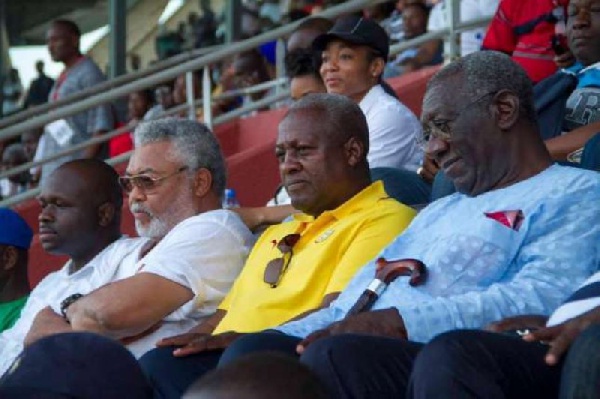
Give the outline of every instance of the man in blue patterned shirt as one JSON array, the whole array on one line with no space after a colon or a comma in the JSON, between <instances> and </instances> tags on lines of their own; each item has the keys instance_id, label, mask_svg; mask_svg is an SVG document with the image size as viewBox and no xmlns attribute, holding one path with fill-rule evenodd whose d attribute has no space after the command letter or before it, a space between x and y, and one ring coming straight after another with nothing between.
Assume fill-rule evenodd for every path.
<instances>
[{"instance_id":1,"label":"man in blue patterned shirt","mask_svg":"<svg viewBox=\"0 0 600 399\"><path fill-rule=\"evenodd\" d=\"M348 316L348 312L375 277L377 262L370 262L359 272L341 295L327 308L278 327L277 331L247 336L230 346L220 360L225 363L247 352L270 349L294 352L320 376L335 397L370 398L403 397L414 359L424 344L440 333L459 328L478 329L497 319L522 314L548 314L596 269L600 252L600 177L597 173L554 165L540 137L532 103L532 87L524 71L505 55L489 51L471 54L447 66L432 78L425 94L422 117L427 150L457 187L459 192L431 204L414 219L409 228L379 255L387 261L419 260L428 268L428 279L422 286L410 286L408 277L399 277L382 292L370 311Z\"/></svg>"}]
</instances>

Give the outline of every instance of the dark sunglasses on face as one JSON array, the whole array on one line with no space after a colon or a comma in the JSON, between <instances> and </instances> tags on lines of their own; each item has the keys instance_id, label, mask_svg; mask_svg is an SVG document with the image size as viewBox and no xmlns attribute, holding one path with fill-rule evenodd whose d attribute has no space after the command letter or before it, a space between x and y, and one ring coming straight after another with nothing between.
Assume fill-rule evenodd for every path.
<instances>
[{"instance_id":1,"label":"dark sunglasses on face","mask_svg":"<svg viewBox=\"0 0 600 399\"><path fill-rule=\"evenodd\" d=\"M125 193L130 193L133 189L135 187L145 191L149 191L155 189L159 184L159 183L184 171L188 169L188 166L182 166L172 173L165 176L159 177L153 177L149 175L145 174L141 174L128 176L123 176L119 178L119 183Z\"/></svg>"},{"instance_id":2,"label":"dark sunglasses on face","mask_svg":"<svg viewBox=\"0 0 600 399\"><path fill-rule=\"evenodd\" d=\"M277 243L277 247L282 254L281 258L276 258L268 262L264 272L263 280L273 288L276 288L287 269L293 255L293 248L300 239L300 234L294 233L296 234L289 234L285 236Z\"/></svg>"}]
</instances>

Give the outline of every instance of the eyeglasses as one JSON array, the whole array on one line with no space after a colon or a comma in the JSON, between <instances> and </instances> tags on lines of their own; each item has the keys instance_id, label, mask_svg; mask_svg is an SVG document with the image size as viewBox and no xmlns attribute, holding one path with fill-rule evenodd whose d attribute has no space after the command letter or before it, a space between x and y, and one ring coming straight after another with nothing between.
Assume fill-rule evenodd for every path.
<instances>
[{"instance_id":1,"label":"eyeglasses","mask_svg":"<svg viewBox=\"0 0 600 399\"><path fill-rule=\"evenodd\" d=\"M119 183L122 188L126 193L130 193L133 189L135 187L145 191L150 191L156 188L160 182L178 174L188 169L188 166L182 166L172 173L168 175L160 177L153 177L149 175L145 174L141 174L128 176L123 176L119 178Z\"/></svg>"},{"instance_id":2,"label":"eyeglasses","mask_svg":"<svg viewBox=\"0 0 600 399\"><path fill-rule=\"evenodd\" d=\"M443 141L450 142L451 140L451 133L450 124L458 119L462 114L465 111L478 102L491 95L495 95L498 91L494 91L482 95L465 105L455 112L455 116L450 119L443 119L431 120L423 125L423 133L418 143L424 148L432 137Z\"/></svg>"},{"instance_id":3,"label":"eyeglasses","mask_svg":"<svg viewBox=\"0 0 600 399\"><path fill-rule=\"evenodd\" d=\"M264 272L263 280L273 288L277 287L282 277L286 271L293 255L293 248L300 239L300 234L294 233L296 234L289 234L285 236L277 243L277 247L282 254L282 257L274 259L268 262Z\"/></svg>"}]
</instances>

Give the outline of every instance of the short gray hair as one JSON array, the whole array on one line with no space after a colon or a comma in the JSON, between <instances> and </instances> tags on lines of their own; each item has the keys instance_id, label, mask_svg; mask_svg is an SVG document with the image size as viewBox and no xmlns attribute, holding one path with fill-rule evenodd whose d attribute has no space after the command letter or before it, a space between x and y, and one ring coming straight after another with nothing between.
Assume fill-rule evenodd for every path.
<instances>
[{"instance_id":1,"label":"short gray hair","mask_svg":"<svg viewBox=\"0 0 600 399\"><path fill-rule=\"evenodd\" d=\"M489 93L494 93L504 89L513 93L519 98L521 115L531 122L537 122L536 112L533 101L533 87L531 81L524 70L507 55L496 51L479 51L463 57L445 67L433 76L428 84L428 90L432 87L446 82L449 77L462 77L460 90L468 99L473 100Z\"/></svg>"},{"instance_id":2,"label":"short gray hair","mask_svg":"<svg viewBox=\"0 0 600 399\"><path fill-rule=\"evenodd\" d=\"M218 142L213 133L203 124L185 119L172 117L151 121L143 122L139 124L134 133L135 148L154 142L167 141L172 143L177 159L182 162L192 171L204 168L210 171L212 176L212 190L221 197L226 187L226 170L225 161Z\"/></svg>"},{"instance_id":3,"label":"short gray hair","mask_svg":"<svg viewBox=\"0 0 600 399\"><path fill-rule=\"evenodd\" d=\"M317 93L312 94L308 94L292 104L285 116L284 120L301 111L307 111L319 113L323 126L326 126L328 137L337 141L341 144L345 143L349 138L354 137L358 139L363 144L365 151L365 157L369 150L369 131L366 118L359 106L347 97L339 94Z\"/></svg>"}]
</instances>

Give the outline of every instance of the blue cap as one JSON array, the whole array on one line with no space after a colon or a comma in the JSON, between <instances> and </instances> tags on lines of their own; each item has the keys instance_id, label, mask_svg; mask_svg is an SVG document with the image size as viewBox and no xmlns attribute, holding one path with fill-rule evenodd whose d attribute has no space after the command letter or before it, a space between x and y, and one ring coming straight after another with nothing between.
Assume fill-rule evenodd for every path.
<instances>
[{"instance_id":1,"label":"blue cap","mask_svg":"<svg viewBox=\"0 0 600 399\"><path fill-rule=\"evenodd\" d=\"M42 338L26 348L0 380L0 398L22 398L57 397L95 399L118 398L139 399L150 399L152 395L151 389L136 359L121 343L96 334L75 332L73 333L62 333Z\"/></svg>"},{"instance_id":2,"label":"blue cap","mask_svg":"<svg viewBox=\"0 0 600 399\"><path fill-rule=\"evenodd\" d=\"M29 249L33 236L32 230L21 216L20 216L15 212L7 208L0 208L0 244L13 246L25 249Z\"/></svg>"}]
</instances>

